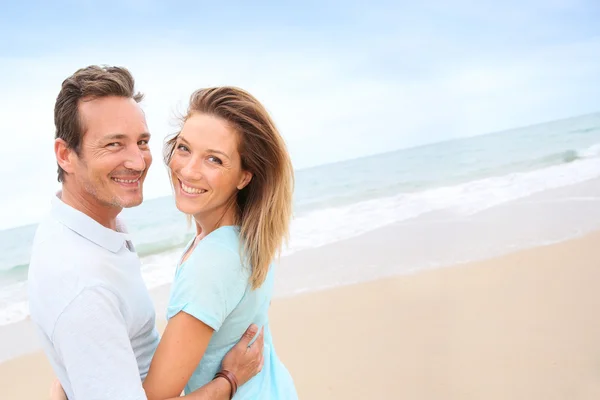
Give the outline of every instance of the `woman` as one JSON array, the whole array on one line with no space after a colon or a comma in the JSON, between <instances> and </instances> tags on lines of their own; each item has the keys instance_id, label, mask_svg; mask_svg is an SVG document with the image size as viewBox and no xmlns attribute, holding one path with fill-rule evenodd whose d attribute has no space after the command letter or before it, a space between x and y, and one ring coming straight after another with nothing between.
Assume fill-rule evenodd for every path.
<instances>
[{"instance_id":1,"label":"woman","mask_svg":"<svg viewBox=\"0 0 600 400\"><path fill-rule=\"evenodd\" d=\"M284 142L264 107L251 95L239 88L220 87L198 90L191 97L189 108L181 131L166 143L165 160L168 166L178 209L194 219L197 234L187 247L177 267L167 312L168 323L153 359L144 386L149 399L164 399L177 396L184 389L189 393L211 381L219 371L221 361L228 350L232 348L252 322L264 328L264 365L261 372L237 390L236 399L296 399L297 395L290 375L275 353L268 321L268 311L273 291L274 273L272 263L288 234L292 210L293 170ZM236 391L235 377L225 377Z\"/></svg>"}]
</instances>

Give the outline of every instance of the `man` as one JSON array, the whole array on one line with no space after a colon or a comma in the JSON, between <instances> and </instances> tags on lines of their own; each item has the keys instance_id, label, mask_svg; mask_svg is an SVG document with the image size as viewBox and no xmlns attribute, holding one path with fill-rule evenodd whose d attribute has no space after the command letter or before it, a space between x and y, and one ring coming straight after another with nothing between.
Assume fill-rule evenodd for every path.
<instances>
[{"instance_id":1,"label":"man","mask_svg":"<svg viewBox=\"0 0 600 400\"><path fill-rule=\"evenodd\" d=\"M62 189L53 200L50 215L40 223L34 241L29 272L29 296L31 316L39 331L44 349L69 399L147 399L142 383L149 369L151 359L160 339L155 325L155 311L141 275L139 259L123 226L117 217L123 208L138 206L142 201L143 182L153 159L148 145L150 137L143 112L139 106L142 95L134 91L134 79L125 68L91 66L80 70L64 81L55 105L56 138L54 147ZM240 385L256 374L262 367L262 336L249 346L257 331L257 326L251 326L241 340L224 358L222 367L234 374ZM220 377L185 398L194 399L229 399L232 388L229 377Z\"/></svg>"}]
</instances>

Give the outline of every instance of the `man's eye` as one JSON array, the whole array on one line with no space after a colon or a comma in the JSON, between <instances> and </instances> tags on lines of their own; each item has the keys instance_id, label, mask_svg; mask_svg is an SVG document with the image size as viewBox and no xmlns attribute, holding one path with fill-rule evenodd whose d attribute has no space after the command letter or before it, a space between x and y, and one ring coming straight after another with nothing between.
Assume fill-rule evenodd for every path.
<instances>
[{"instance_id":1,"label":"man's eye","mask_svg":"<svg viewBox=\"0 0 600 400\"><path fill-rule=\"evenodd\" d=\"M107 147L119 147L120 145L121 144L117 142L114 142L112 143L107 144L106 148Z\"/></svg>"},{"instance_id":2,"label":"man's eye","mask_svg":"<svg viewBox=\"0 0 600 400\"><path fill-rule=\"evenodd\" d=\"M150 143L149 142L148 140L142 140L138 142L138 145L141 146L146 146Z\"/></svg>"}]
</instances>

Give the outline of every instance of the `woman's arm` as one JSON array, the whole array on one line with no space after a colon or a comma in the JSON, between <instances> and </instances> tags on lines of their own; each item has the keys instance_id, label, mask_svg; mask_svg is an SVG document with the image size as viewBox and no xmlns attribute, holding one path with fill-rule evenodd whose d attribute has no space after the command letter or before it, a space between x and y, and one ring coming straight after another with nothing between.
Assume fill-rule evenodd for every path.
<instances>
[{"instance_id":1,"label":"woman's arm","mask_svg":"<svg viewBox=\"0 0 600 400\"><path fill-rule=\"evenodd\" d=\"M143 384L148 400L163 400L178 397L182 391L200 362L205 352L214 330L203 322L182 311L169 320L151 363L149 371Z\"/></svg>"},{"instance_id":2,"label":"woman's arm","mask_svg":"<svg viewBox=\"0 0 600 400\"><path fill-rule=\"evenodd\" d=\"M246 331L238 343L227 353L222 362L222 368L232 372L236 377L240 386L253 377L262 370L263 365L264 333L262 329L259 333L257 325L252 324ZM230 399L231 387L227 380L221 378L214 380L186 396L185 399L192 400L213 400ZM67 400L66 396L59 381L56 379L51 388L50 400ZM180 400L179 394L170 398L161 398L161 400ZM250 345L256 335L256 340ZM149 400L155 397L148 396Z\"/></svg>"},{"instance_id":3,"label":"woman's arm","mask_svg":"<svg viewBox=\"0 0 600 400\"><path fill-rule=\"evenodd\" d=\"M210 327L194 317L184 312L180 312L169 320L151 364L149 372L143 384L148 400L169 400L178 398L202 358L214 331ZM240 340L225 356L222 363L223 368L233 373L237 379L240 386L260 372L263 365L264 334L263 330L258 332L258 327L252 324L246 331ZM231 388L227 380L220 378L213 381L184 397L190 400L224 400L230 398ZM252 341L258 333L257 339L250 345Z\"/></svg>"},{"instance_id":4,"label":"woman's arm","mask_svg":"<svg viewBox=\"0 0 600 400\"><path fill-rule=\"evenodd\" d=\"M194 251L195 257L203 262L182 265L171 289L171 295L167 312L169 321L153 358L150 369L143 386L149 400L163 400L178 397L203 357L214 331L220 329L227 317L243 297L248 287L248 277L240 267L240 255L230 250L228 246L213 243L204 246L200 242ZM225 379L219 378L211 384L222 388ZM240 385L245 381L238 375L237 380ZM197 400L203 397L192 397ZM241 351L247 352L247 347Z\"/></svg>"}]
</instances>

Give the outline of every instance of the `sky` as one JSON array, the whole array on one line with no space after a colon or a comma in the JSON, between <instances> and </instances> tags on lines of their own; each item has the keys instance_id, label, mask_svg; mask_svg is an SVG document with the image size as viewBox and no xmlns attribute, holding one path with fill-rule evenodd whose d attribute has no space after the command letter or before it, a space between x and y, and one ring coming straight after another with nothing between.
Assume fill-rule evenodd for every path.
<instances>
[{"instance_id":1,"label":"sky","mask_svg":"<svg viewBox=\"0 0 600 400\"><path fill-rule=\"evenodd\" d=\"M170 194L166 171L160 160L163 138L177 130L177 114L183 112L190 94L197 88L218 85L236 85L250 91L267 107L287 142L294 164L297 169L433 142L487 133L598 111L600 83L600 2L595 0L473 1L462 0L386 1L306 1L289 4L279 1L228 2L133 0L23 1L18 3L0 0L0 134L3 144L0 148L0 228L35 222L46 209L51 195L58 188L53 150L53 106L62 81L79 68L95 63L128 67L136 79L137 88L146 94L143 105L153 137L151 146L155 159L145 185L146 199Z\"/></svg>"}]
</instances>

